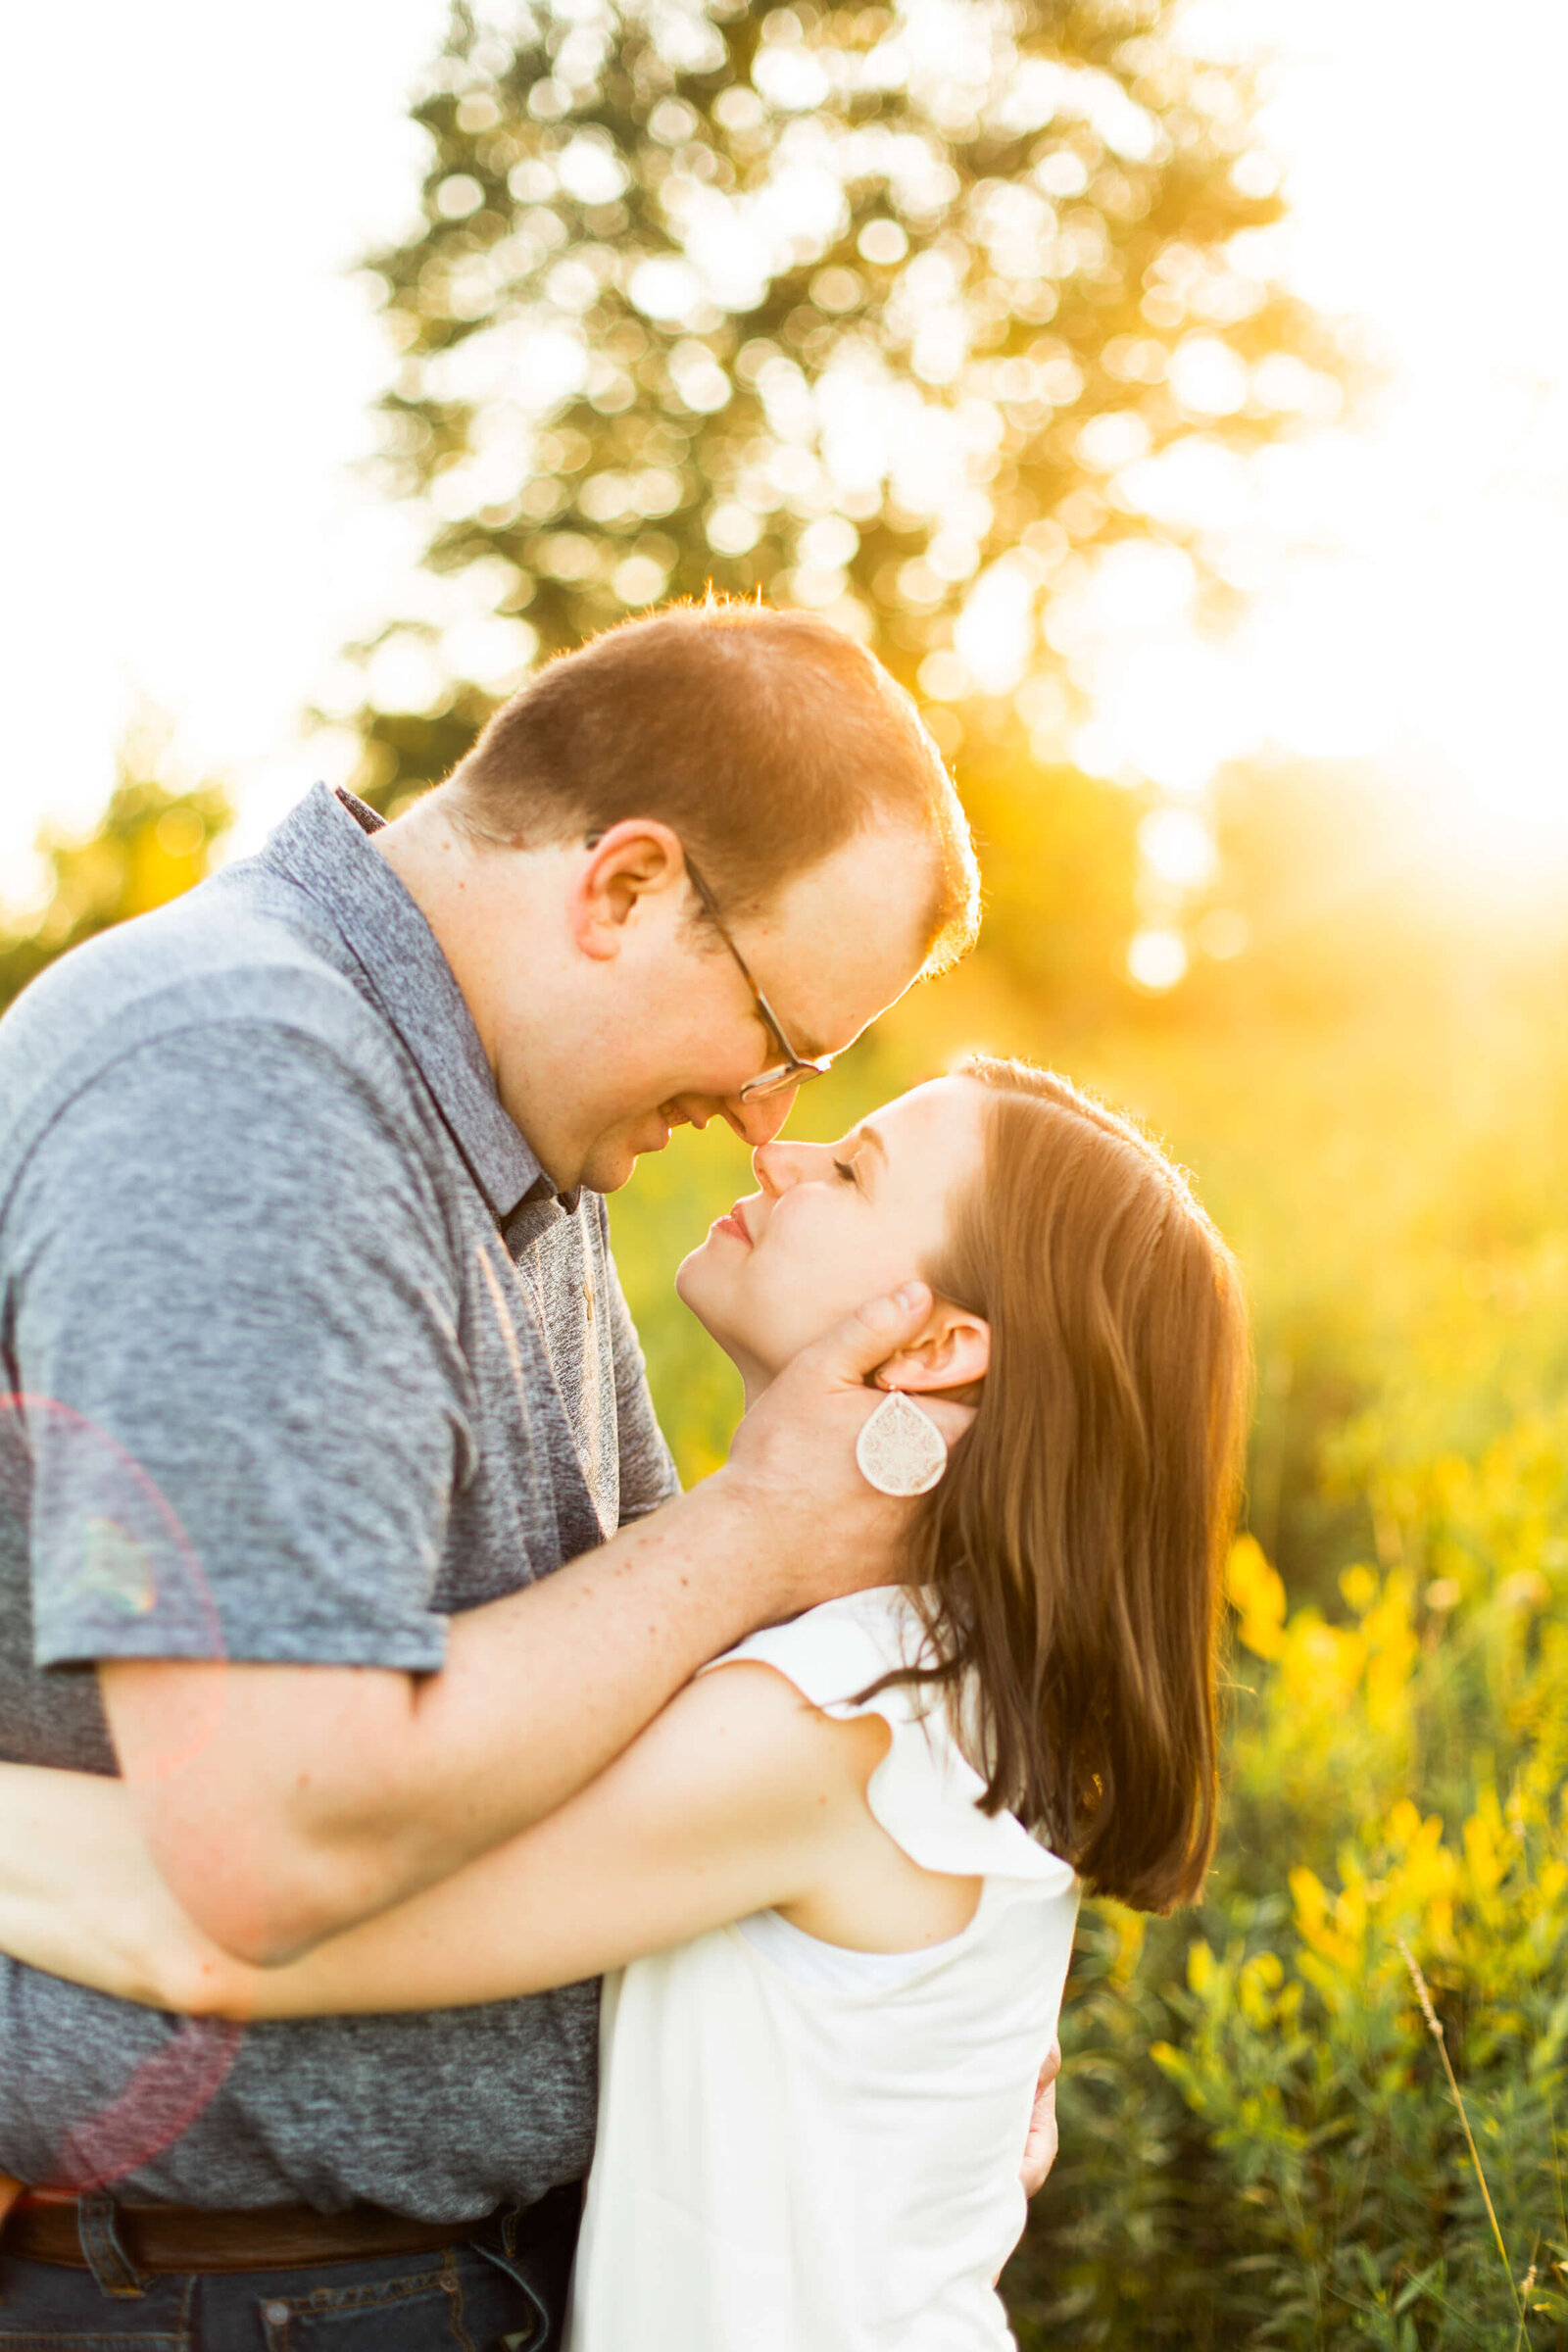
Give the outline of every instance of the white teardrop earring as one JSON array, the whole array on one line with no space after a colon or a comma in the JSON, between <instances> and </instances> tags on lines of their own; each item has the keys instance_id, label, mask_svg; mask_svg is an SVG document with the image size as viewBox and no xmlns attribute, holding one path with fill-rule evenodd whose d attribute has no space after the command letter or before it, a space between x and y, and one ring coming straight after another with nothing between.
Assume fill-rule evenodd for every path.
<instances>
[{"instance_id":1,"label":"white teardrop earring","mask_svg":"<svg viewBox=\"0 0 1568 2352\"><path fill-rule=\"evenodd\" d=\"M948 1447L933 1418L903 1393L894 1389L863 1423L856 1446L857 1463L870 1485L883 1494L896 1496L910 1496L928 1492L938 1484L948 1467Z\"/></svg>"}]
</instances>

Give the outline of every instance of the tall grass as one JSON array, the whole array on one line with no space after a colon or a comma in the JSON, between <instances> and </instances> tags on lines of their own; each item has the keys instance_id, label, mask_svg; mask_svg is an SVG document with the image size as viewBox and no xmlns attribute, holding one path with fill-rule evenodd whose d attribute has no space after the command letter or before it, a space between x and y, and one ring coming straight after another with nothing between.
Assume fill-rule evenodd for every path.
<instances>
[{"instance_id":1,"label":"tall grass","mask_svg":"<svg viewBox=\"0 0 1568 2352\"><path fill-rule=\"evenodd\" d=\"M1442 2352L1473 2345L1568 2347L1568 2241L1556 2131L1568 2059L1568 1041L1556 948L1392 923L1386 936L1297 935L1174 999L1110 1019L1051 1017L1018 987L1003 946L898 1010L829 1083L801 1095L795 1129L828 1135L968 1045L1034 1053L1142 1112L1185 1160L1250 1271L1257 1327L1259 1393L1250 1473L1250 1541L1235 1558L1225 1837L1203 1905L1169 1922L1089 1907L1065 2009L1060 2158L1004 2284L1022 2352L1172 2346ZM721 1458L739 1390L666 1289L674 1259L747 1180L740 1149L707 1136L676 1147L613 1204L618 1252L649 1349L657 1397L689 1476ZM1397 1951L1404 1938L1445 2031L1435 2043ZM1504 2252L1535 2247L1526 2288Z\"/></svg>"}]
</instances>

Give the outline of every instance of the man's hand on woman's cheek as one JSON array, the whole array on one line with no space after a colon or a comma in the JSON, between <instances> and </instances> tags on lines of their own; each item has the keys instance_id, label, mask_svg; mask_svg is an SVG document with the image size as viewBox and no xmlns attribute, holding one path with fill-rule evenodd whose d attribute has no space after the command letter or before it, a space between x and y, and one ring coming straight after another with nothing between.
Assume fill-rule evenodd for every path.
<instances>
[{"instance_id":1,"label":"man's hand on woman's cheek","mask_svg":"<svg viewBox=\"0 0 1568 2352\"><path fill-rule=\"evenodd\" d=\"M746 1415L738 1430L723 1479L756 1513L761 1543L776 1558L785 1583L779 1613L794 1613L844 1592L903 1579L914 1505L873 1491L857 1464L855 1448L862 1424L884 1399L866 1381L875 1369L921 1331L932 1306L930 1290L913 1281L892 1297L871 1300L786 1368ZM952 1446L972 1422L972 1408L930 1395L919 1401Z\"/></svg>"}]
</instances>

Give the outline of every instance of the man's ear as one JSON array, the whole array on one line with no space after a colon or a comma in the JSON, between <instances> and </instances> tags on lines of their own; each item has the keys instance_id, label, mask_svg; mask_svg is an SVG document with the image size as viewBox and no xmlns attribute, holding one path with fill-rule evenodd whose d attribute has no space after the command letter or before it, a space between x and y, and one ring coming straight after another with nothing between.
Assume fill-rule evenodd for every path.
<instances>
[{"instance_id":1,"label":"man's ear","mask_svg":"<svg viewBox=\"0 0 1568 2352\"><path fill-rule=\"evenodd\" d=\"M594 960L609 960L620 953L629 921L666 894L684 889L686 876L684 853L678 834L657 819L624 819L593 838L569 884L567 906L568 927L577 949Z\"/></svg>"},{"instance_id":2,"label":"man's ear","mask_svg":"<svg viewBox=\"0 0 1568 2352\"><path fill-rule=\"evenodd\" d=\"M873 1375L877 1387L913 1395L964 1389L982 1381L989 1367L991 1330L984 1318L939 1300L919 1338L893 1355Z\"/></svg>"}]
</instances>

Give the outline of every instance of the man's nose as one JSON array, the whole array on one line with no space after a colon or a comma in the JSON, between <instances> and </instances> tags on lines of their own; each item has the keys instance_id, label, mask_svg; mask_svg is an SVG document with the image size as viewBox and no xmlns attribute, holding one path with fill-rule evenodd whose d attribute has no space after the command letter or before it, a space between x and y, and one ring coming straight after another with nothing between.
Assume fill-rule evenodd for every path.
<instances>
[{"instance_id":1,"label":"man's nose","mask_svg":"<svg viewBox=\"0 0 1568 2352\"><path fill-rule=\"evenodd\" d=\"M713 1117L721 1116L742 1142L754 1149L771 1142L783 1125L799 1089L794 1088L747 1104L739 1097L719 1098L685 1095L673 1100L665 1114L674 1113L671 1124L689 1123L701 1133Z\"/></svg>"},{"instance_id":2,"label":"man's nose","mask_svg":"<svg viewBox=\"0 0 1568 2352\"><path fill-rule=\"evenodd\" d=\"M771 1145L782 1129L793 1105L798 1088L791 1088L747 1103L738 1098L727 1099L723 1105L723 1114L734 1132L746 1143L756 1152Z\"/></svg>"}]
</instances>

